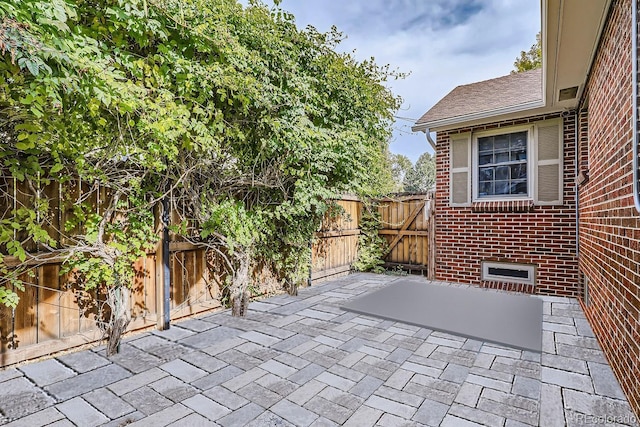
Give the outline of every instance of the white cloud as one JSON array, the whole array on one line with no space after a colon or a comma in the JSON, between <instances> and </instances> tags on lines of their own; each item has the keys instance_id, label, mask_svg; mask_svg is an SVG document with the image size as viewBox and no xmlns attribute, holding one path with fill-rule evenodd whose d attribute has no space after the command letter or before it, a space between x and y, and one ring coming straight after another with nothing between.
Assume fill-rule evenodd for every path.
<instances>
[{"instance_id":1,"label":"white cloud","mask_svg":"<svg viewBox=\"0 0 640 427\"><path fill-rule=\"evenodd\" d=\"M389 82L393 91L405 100L398 117L418 118L447 93L457 86L508 74L521 50L527 50L535 41L535 35L540 29L540 0L285 0L280 7L294 14L298 26L312 25L321 31L327 31L335 24L347 37L340 47L345 51L356 50L356 57L360 59L375 57L378 64L386 64L412 74L405 80ZM406 155L415 161L420 154L428 149L424 134L410 134L410 122L398 120L395 127L405 132L397 131L391 144L392 151Z\"/></svg>"}]
</instances>

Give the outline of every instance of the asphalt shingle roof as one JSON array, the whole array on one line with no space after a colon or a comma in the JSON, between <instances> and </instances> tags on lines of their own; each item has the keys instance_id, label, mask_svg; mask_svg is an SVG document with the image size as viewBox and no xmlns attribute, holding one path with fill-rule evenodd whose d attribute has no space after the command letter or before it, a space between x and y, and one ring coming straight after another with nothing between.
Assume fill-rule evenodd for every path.
<instances>
[{"instance_id":1,"label":"asphalt shingle roof","mask_svg":"<svg viewBox=\"0 0 640 427\"><path fill-rule=\"evenodd\" d=\"M542 70L539 69L518 73L470 84L458 86L438 102L417 121L416 125L424 124L457 117L463 117L474 114L493 111L542 100Z\"/></svg>"}]
</instances>

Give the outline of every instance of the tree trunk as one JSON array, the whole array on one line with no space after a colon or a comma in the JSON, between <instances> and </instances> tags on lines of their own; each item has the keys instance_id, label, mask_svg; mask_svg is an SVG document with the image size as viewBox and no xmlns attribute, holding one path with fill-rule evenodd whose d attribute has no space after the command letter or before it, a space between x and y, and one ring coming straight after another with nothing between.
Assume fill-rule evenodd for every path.
<instances>
[{"instance_id":1,"label":"tree trunk","mask_svg":"<svg viewBox=\"0 0 640 427\"><path fill-rule=\"evenodd\" d=\"M111 313L107 330L107 335L108 339L106 351L107 358L118 353L120 349L121 336L126 330L131 318L129 307L130 291L128 287L122 285L118 285L108 289L107 303L110 307Z\"/></svg>"},{"instance_id":2,"label":"tree trunk","mask_svg":"<svg viewBox=\"0 0 640 427\"><path fill-rule=\"evenodd\" d=\"M233 276L230 292L232 316L236 316L245 317L248 308L249 298L248 288L250 269L250 262L251 258L248 253L243 252L236 255L239 261L239 266L234 273Z\"/></svg>"}]
</instances>

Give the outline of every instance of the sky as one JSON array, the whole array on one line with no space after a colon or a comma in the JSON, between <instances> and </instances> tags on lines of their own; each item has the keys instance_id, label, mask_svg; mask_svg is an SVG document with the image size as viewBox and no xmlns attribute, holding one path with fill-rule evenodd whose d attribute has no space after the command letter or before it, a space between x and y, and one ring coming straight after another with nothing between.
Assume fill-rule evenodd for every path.
<instances>
[{"instance_id":1,"label":"sky","mask_svg":"<svg viewBox=\"0 0 640 427\"><path fill-rule=\"evenodd\" d=\"M389 82L390 89L405 100L396 115L395 131L390 146L392 152L405 155L415 162L421 153L433 151L427 142L424 133L412 133L410 129L412 124L440 99L457 86L506 75L513 69L513 63L522 50L528 50L535 42L535 36L540 29L540 0L283 0L280 6L295 16L297 25L301 28L311 25L324 32L334 25L347 37L338 48L343 51L352 52L360 60L374 58L379 65L388 64L402 72L411 72L407 79Z\"/></svg>"}]
</instances>

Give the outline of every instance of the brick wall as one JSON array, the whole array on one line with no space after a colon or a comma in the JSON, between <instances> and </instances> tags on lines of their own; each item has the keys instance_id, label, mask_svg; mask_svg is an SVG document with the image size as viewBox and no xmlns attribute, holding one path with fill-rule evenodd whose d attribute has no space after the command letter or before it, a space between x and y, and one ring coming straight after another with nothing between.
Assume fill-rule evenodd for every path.
<instances>
[{"instance_id":1,"label":"brick wall","mask_svg":"<svg viewBox=\"0 0 640 427\"><path fill-rule=\"evenodd\" d=\"M640 415L640 218L633 206L632 177L632 97L631 22L631 0L613 1L610 13L587 85L589 95L588 108L588 145L581 154L586 153L589 180L579 187L580 221L580 269L589 282L589 302L584 308L593 329L636 414Z\"/></svg>"},{"instance_id":2,"label":"brick wall","mask_svg":"<svg viewBox=\"0 0 640 427\"><path fill-rule=\"evenodd\" d=\"M452 281L488 287L551 295L578 296L578 264L576 255L575 176L575 114L569 114L564 117L564 206L535 206L531 212L506 212L474 213L471 207L450 207L449 141L452 134L499 128L535 122L560 117L556 114L491 124L445 132L438 132L437 140L436 217L436 279ZM519 285L509 285L497 282L485 282L481 280L481 261L504 261L537 265L537 278L535 288Z\"/></svg>"}]
</instances>

